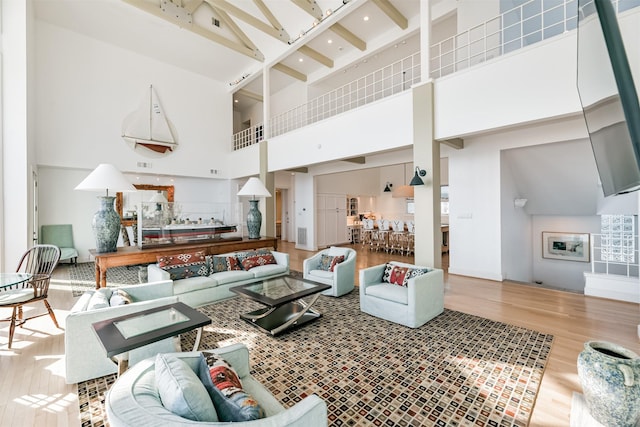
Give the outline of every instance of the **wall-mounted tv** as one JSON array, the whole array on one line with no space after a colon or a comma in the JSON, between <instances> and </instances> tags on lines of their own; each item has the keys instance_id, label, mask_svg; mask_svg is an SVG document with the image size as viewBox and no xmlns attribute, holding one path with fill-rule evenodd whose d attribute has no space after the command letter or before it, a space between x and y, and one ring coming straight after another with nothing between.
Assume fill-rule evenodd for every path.
<instances>
[{"instance_id":1,"label":"wall-mounted tv","mask_svg":"<svg viewBox=\"0 0 640 427\"><path fill-rule=\"evenodd\" d=\"M610 0L578 0L578 90L604 195L607 196L640 190L640 109L638 97L615 10ZM634 44L633 49L639 48Z\"/></svg>"}]
</instances>

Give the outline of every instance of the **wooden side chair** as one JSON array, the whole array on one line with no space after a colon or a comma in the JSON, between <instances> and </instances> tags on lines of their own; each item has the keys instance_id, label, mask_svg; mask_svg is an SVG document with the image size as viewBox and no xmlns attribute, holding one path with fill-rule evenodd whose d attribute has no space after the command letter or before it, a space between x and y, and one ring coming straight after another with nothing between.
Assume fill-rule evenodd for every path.
<instances>
[{"instance_id":1,"label":"wooden side chair","mask_svg":"<svg viewBox=\"0 0 640 427\"><path fill-rule=\"evenodd\" d=\"M59 328L55 315L47 299L49 285L52 272L60 260L61 252L57 246L51 245L35 245L23 255L18 265L17 272L29 273L33 276L27 281L0 292L0 307L13 309L11 318L0 319L2 321L10 321L8 348L11 348L16 325L21 326L28 320L49 314L56 327ZM23 305L34 303L42 300L48 312L26 318L23 317Z\"/></svg>"}]
</instances>

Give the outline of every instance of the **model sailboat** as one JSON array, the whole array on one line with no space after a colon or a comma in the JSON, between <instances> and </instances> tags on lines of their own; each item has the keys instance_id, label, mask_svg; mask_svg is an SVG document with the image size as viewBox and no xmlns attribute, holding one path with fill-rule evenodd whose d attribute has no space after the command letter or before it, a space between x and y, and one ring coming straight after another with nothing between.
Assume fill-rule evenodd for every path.
<instances>
[{"instance_id":1,"label":"model sailboat","mask_svg":"<svg viewBox=\"0 0 640 427\"><path fill-rule=\"evenodd\" d=\"M156 153L165 154L169 151L173 151L177 146L177 142L174 137L174 132L171 124L164 114L155 90L150 85L149 90L149 95L145 97L139 109L133 112L126 117L123 123L123 138L133 146L134 150L141 147Z\"/></svg>"}]
</instances>

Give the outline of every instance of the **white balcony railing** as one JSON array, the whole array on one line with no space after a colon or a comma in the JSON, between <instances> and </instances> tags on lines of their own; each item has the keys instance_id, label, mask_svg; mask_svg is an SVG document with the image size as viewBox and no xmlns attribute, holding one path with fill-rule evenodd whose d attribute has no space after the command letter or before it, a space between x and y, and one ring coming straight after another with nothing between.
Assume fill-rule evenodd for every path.
<instances>
[{"instance_id":1,"label":"white balcony railing","mask_svg":"<svg viewBox=\"0 0 640 427\"><path fill-rule=\"evenodd\" d=\"M264 139L263 128L263 124L262 123L250 127L234 134L233 137L233 151L238 150L251 145L258 143Z\"/></svg>"},{"instance_id":2,"label":"white balcony railing","mask_svg":"<svg viewBox=\"0 0 640 427\"><path fill-rule=\"evenodd\" d=\"M420 82L420 54L416 53L408 57L384 67L316 98L302 105L271 118L271 138L367 104L408 89L414 84Z\"/></svg>"},{"instance_id":3,"label":"white balcony railing","mask_svg":"<svg viewBox=\"0 0 640 427\"><path fill-rule=\"evenodd\" d=\"M629 277L638 277L639 273L638 242L638 235L630 235L612 240L609 234L591 234L590 245L591 273L614 274Z\"/></svg>"},{"instance_id":4,"label":"white balcony railing","mask_svg":"<svg viewBox=\"0 0 640 427\"><path fill-rule=\"evenodd\" d=\"M430 48L430 77L437 78L459 71L577 28L577 0L555 0L551 1L531 0L467 30L433 45ZM277 136L403 91L420 82L420 52L378 70L308 102L270 119L271 128L270 137ZM236 150L258 142L263 139L262 126L258 135L255 130L247 129L233 136L233 149ZM637 0L613 0L617 13L640 6ZM582 13L592 13L588 3L583 9Z\"/></svg>"}]
</instances>

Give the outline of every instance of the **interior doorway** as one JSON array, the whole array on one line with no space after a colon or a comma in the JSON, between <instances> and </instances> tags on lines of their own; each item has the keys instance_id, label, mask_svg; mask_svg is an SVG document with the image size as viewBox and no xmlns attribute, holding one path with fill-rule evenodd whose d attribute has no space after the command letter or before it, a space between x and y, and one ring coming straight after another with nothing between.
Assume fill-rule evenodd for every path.
<instances>
[{"instance_id":1,"label":"interior doorway","mask_svg":"<svg viewBox=\"0 0 640 427\"><path fill-rule=\"evenodd\" d=\"M289 214L292 210L290 204L289 190L285 188L277 188L276 191L276 238L285 241L290 241L293 235L292 228L291 219Z\"/></svg>"}]
</instances>

